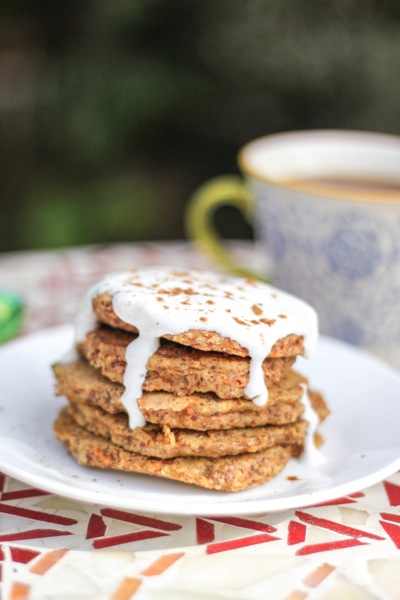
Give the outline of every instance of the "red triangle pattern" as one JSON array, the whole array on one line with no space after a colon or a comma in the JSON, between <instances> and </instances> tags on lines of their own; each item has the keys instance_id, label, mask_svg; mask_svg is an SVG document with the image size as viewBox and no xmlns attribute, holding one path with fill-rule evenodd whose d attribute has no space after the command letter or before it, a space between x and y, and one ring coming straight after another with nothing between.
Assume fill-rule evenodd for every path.
<instances>
[{"instance_id":1,"label":"red triangle pattern","mask_svg":"<svg viewBox=\"0 0 400 600\"><path fill-rule=\"evenodd\" d=\"M400 486L384 480L383 484L391 506L399 506L400 504Z\"/></svg>"},{"instance_id":2,"label":"red triangle pattern","mask_svg":"<svg viewBox=\"0 0 400 600\"><path fill-rule=\"evenodd\" d=\"M296 553L297 556L303 556L316 553L329 551L342 549L356 546L365 545L365 544L357 539L351 538L341 540L322 543L311 545L307 545L298 550Z\"/></svg>"},{"instance_id":3,"label":"red triangle pattern","mask_svg":"<svg viewBox=\"0 0 400 600\"><path fill-rule=\"evenodd\" d=\"M106 532L106 526L103 519L99 514L93 513L90 517L87 528L86 539L91 539L104 536Z\"/></svg>"},{"instance_id":4,"label":"red triangle pattern","mask_svg":"<svg viewBox=\"0 0 400 600\"><path fill-rule=\"evenodd\" d=\"M213 554L226 551L250 546L273 541L279 540L280 538L271 535L267 533L262 534L258 534L253 536L249 536L242 538L209 544L206 549L206 554Z\"/></svg>"},{"instance_id":5,"label":"red triangle pattern","mask_svg":"<svg viewBox=\"0 0 400 600\"><path fill-rule=\"evenodd\" d=\"M397 525L393 523L383 521L379 521L381 525L385 531L387 533L398 549L400 549L400 525Z\"/></svg>"},{"instance_id":6,"label":"red triangle pattern","mask_svg":"<svg viewBox=\"0 0 400 600\"><path fill-rule=\"evenodd\" d=\"M287 541L288 545L295 545L304 542L306 538L306 525L300 522L291 520L288 526L288 534Z\"/></svg>"},{"instance_id":7,"label":"red triangle pattern","mask_svg":"<svg viewBox=\"0 0 400 600\"><path fill-rule=\"evenodd\" d=\"M195 522L197 543L206 546L205 551L211 554L284 539L287 545L300 545L296 552L297 556L361 545L390 538L398 549L400 549L400 515L387 512L381 512L382 536L329 519L316 516L311 509L296 511L294 516L287 524L286 536L276 535L277 528L261 519L253 519L234 516L197 516ZM167 536L182 529L182 525L173 521L106 507L87 516L86 537L95 549L106 548ZM0 542L11 544L49 537L60 537L72 535L75 530L70 527L78 523L76 519L49 511L23 507L22 500L40 496L48 493L36 488L27 487L13 491L7 491L6 476L0 473L0 513L29 520L29 525L25 530L11 531L0 536ZM307 531L312 527L318 527L338 534L339 539L319 544L307 544ZM400 506L400 486L384 480L382 485L391 506ZM242 530L242 537L219 541L217 523L228 525ZM118 520L136 527L118 535L112 535L107 532L111 521ZM13 546L12 560L27 563L35 557L30 551ZM358 492L327 502L326 505L337 505L357 502L365 494ZM32 528L34 523L45 523L51 526ZM0 545L0 563L5 559ZM243 536L243 530L250 530L252 534ZM21 500L16 506L13 501Z\"/></svg>"},{"instance_id":8,"label":"red triangle pattern","mask_svg":"<svg viewBox=\"0 0 400 600\"><path fill-rule=\"evenodd\" d=\"M198 544L206 544L215 541L215 528L213 523L209 522L202 518L198 517L196 519L196 538Z\"/></svg>"},{"instance_id":9,"label":"red triangle pattern","mask_svg":"<svg viewBox=\"0 0 400 600\"><path fill-rule=\"evenodd\" d=\"M307 524L309 524L333 531L337 533L355 538L368 538L378 540L384 540L381 536L364 531L357 528L347 526L328 519L322 518L300 511L296 511L296 515L299 519Z\"/></svg>"},{"instance_id":10,"label":"red triangle pattern","mask_svg":"<svg viewBox=\"0 0 400 600\"><path fill-rule=\"evenodd\" d=\"M304 542L306 538L306 533L305 529L301 529L299 525L316 527L335 532L345 538L317 544L307 544L298 549L295 555L302 556L316 553L342 549L367 544L370 540L383 541L385 538L372 533L324 518L318 517L303 511L296 511L296 515L301 522L296 525L295 521L289 522L289 530L288 543L298 543L297 539Z\"/></svg>"},{"instance_id":11,"label":"red triangle pattern","mask_svg":"<svg viewBox=\"0 0 400 600\"><path fill-rule=\"evenodd\" d=\"M391 513L382 512L381 514L380 512L381 517L386 520L395 522L400 523L400 515L396 515Z\"/></svg>"},{"instance_id":12,"label":"red triangle pattern","mask_svg":"<svg viewBox=\"0 0 400 600\"><path fill-rule=\"evenodd\" d=\"M102 549L111 547L116 545L120 545L128 543L133 543L139 541L160 537L168 535L168 534L151 530L142 530L144 531L134 532L128 533L115 536L104 537L94 540L93 545L94 549Z\"/></svg>"}]
</instances>

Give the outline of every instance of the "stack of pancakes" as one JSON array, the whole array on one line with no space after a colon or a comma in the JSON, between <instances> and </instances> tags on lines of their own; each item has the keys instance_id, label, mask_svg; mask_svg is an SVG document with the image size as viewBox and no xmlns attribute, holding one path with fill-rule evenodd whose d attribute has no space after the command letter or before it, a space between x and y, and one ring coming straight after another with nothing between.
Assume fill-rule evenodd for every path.
<instances>
[{"instance_id":1,"label":"stack of pancakes","mask_svg":"<svg viewBox=\"0 0 400 600\"><path fill-rule=\"evenodd\" d=\"M54 426L57 438L66 444L68 450L81 465L134 472L173 479L215 490L237 491L260 485L278 474L292 456L299 456L303 450L308 423L302 419L305 378L290 369L297 357L303 353L303 337L293 334L278 340L263 363L262 368L269 395L268 402L260 407L244 395L249 380L250 360L248 351L236 342L213 331L195 329L178 334L162 337L159 347L147 362L142 394L136 401L146 424L131 428L126 408L121 400L124 390L124 377L127 361L125 354L130 343L138 337L138 328L120 319L115 313L112 295L100 292L92 299L96 325L77 344L78 356L74 361L57 363L53 367L57 383L57 394L67 397L69 404L60 414ZM311 403L321 421L329 410L320 394L308 391Z\"/></svg>"}]
</instances>

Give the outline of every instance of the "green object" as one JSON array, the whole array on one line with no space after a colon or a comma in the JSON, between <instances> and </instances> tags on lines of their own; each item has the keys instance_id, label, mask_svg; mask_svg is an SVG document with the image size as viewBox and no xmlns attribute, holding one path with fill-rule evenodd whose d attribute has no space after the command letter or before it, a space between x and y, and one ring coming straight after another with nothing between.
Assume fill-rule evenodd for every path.
<instances>
[{"instance_id":1,"label":"green object","mask_svg":"<svg viewBox=\"0 0 400 600\"><path fill-rule=\"evenodd\" d=\"M213 220L215 210L224 205L231 205L240 210L250 224L254 214L254 202L244 183L240 177L227 175L209 180L196 191L189 200L185 214L185 225L188 238L195 242L201 250L217 263L222 265L236 275L260 279L260 276L238 263L225 246L215 227ZM268 280L263 276L264 281Z\"/></svg>"},{"instance_id":2,"label":"green object","mask_svg":"<svg viewBox=\"0 0 400 600\"><path fill-rule=\"evenodd\" d=\"M3 343L15 336L20 332L23 320L23 302L21 297L16 293L5 290L0 290L0 343Z\"/></svg>"}]
</instances>

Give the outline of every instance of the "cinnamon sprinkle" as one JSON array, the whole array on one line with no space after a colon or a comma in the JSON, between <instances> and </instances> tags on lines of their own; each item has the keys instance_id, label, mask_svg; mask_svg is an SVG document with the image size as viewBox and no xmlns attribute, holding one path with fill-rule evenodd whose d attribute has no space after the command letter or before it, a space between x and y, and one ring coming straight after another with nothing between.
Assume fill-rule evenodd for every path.
<instances>
[{"instance_id":1,"label":"cinnamon sprinkle","mask_svg":"<svg viewBox=\"0 0 400 600\"><path fill-rule=\"evenodd\" d=\"M252 304L251 310L258 316L262 314L263 312L263 311L259 305L254 304L253 306Z\"/></svg>"}]
</instances>

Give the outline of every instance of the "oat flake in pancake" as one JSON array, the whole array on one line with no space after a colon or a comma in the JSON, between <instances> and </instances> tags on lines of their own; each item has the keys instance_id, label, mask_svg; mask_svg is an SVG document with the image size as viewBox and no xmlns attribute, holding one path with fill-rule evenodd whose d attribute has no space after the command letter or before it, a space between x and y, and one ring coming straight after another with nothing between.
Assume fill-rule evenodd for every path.
<instances>
[{"instance_id":1,"label":"oat flake in pancake","mask_svg":"<svg viewBox=\"0 0 400 600\"><path fill-rule=\"evenodd\" d=\"M216 332L223 337L233 340L248 350L250 358L250 378L244 394L258 405L264 405L268 399L268 392L264 380L261 365L277 341L291 334L302 336L305 356L309 357L314 350L318 333L317 315L313 308L303 301L266 284L257 281L213 273L162 267L153 267L107 275L89 289L83 301L76 322L76 341L83 340L87 332L96 327L96 319L92 305L93 298L100 294L109 294L112 298L113 309L118 317L138 329L139 336L128 345L126 352L125 388L122 401L129 415L130 427L143 426L144 420L136 402L142 393L142 385L146 375L146 365L149 358L159 347L161 336L175 335L191 330L203 330Z\"/></svg>"}]
</instances>

